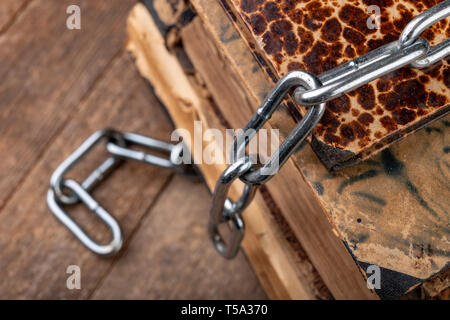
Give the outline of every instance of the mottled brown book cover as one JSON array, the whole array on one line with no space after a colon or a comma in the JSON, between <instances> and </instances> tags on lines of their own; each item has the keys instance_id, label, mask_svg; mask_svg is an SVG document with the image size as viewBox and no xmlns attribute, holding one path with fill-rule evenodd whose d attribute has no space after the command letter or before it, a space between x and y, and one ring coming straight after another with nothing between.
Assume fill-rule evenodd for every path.
<instances>
[{"instance_id":1,"label":"mottled brown book cover","mask_svg":"<svg viewBox=\"0 0 450 320\"><path fill-rule=\"evenodd\" d=\"M318 75L383 45L398 39L405 26L415 17L441 1L393 0L285 0L281 1L253 0L219 0L235 23L269 78L274 82L291 70L306 70ZM406 67L387 75L335 100L328 102L326 113L316 129L312 139L312 145L316 153L328 169L337 170L350 166L373 155L398 140L448 113L450 109L450 75L449 58L429 68L421 70ZM449 18L434 25L421 35L435 45L450 37ZM306 109L291 102L286 104L291 115L298 121ZM379 28L373 25L377 22L374 9L379 11Z\"/></svg>"},{"instance_id":2,"label":"mottled brown book cover","mask_svg":"<svg viewBox=\"0 0 450 320\"><path fill-rule=\"evenodd\" d=\"M390 299L401 296L415 288L414 293L425 288L433 297L448 284L449 257L448 242L448 204L450 197L448 185L449 169L449 121L448 116L394 145L368 160L341 171L330 174L307 144L293 155L293 160L299 167L329 216L338 234L365 275L370 276L369 267L373 265L379 266L381 271L381 288L375 290L381 298ZM217 39L217 45L237 67L245 80L242 85L261 101L271 86L264 76L263 68L259 68L258 64L218 3L207 0L189 0L191 7L197 9L213 39ZM162 34L166 35L171 28L188 25L196 13L188 10L176 15L178 20L174 22L163 19L156 13L154 0L143 0ZM295 125L281 107L274 114L270 124L275 128L284 128L287 134ZM288 232L289 239L297 248L301 248L301 244ZM321 297L328 296L327 288L322 288ZM227 120L218 108L217 117ZM171 2L173 7L182 0Z\"/></svg>"}]
</instances>

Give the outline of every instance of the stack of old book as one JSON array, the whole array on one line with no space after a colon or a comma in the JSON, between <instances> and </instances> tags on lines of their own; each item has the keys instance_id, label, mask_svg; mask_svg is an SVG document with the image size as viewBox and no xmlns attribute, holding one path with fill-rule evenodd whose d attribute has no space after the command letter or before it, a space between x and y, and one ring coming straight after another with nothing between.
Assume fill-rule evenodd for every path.
<instances>
[{"instance_id":1,"label":"stack of old book","mask_svg":"<svg viewBox=\"0 0 450 320\"><path fill-rule=\"evenodd\" d=\"M243 248L270 298L313 299L385 299L403 297L448 297L449 275L449 203L450 199L449 119L444 117L449 111L449 62L445 61L431 70L418 71L404 68L327 104L325 116L308 142L302 145L274 178L259 190L254 201L245 212L246 232ZM177 128L186 128L185 141L191 148L195 130L243 128L279 78L291 70L302 69L319 74L398 37L406 23L428 7L427 3L393 6L381 20L381 28L364 33L365 23L370 18L361 1L318 1L164 0L148 0L137 4L130 14L128 24L129 41L128 46L142 75L147 79L170 114ZM287 137L306 111L288 98L274 114L266 127L279 129L281 139ZM200 163L199 167L211 189L227 164ZM433 44L446 38L445 29L448 24L442 23L426 35ZM243 185L236 182L231 195L238 196ZM201 121L201 126L193 125L196 120ZM205 211L205 225L209 216Z\"/></svg>"}]
</instances>

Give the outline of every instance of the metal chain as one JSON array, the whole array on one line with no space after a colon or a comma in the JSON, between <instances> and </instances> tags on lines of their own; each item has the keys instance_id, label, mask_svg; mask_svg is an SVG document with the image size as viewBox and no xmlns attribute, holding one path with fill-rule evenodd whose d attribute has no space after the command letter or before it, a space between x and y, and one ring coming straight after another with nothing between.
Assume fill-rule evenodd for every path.
<instances>
[{"instance_id":1,"label":"metal chain","mask_svg":"<svg viewBox=\"0 0 450 320\"><path fill-rule=\"evenodd\" d=\"M294 99L297 104L302 105L312 105L329 101L339 97L389 73L408 65L414 68L423 68L431 65L450 55L450 39L447 39L438 45L430 49L430 45L427 40L419 37L427 28L440 21L446 18L450 15L450 0L446 0L416 17L406 26L398 40L385 45L362 56L346 63L320 75L318 77L322 84L321 88L305 91L301 89L297 89L294 94Z\"/></svg>"},{"instance_id":2,"label":"metal chain","mask_svg":"<svg viewBox=\"0 0 450 320\"><path fill-rule=\"evenodd\" d=\"M210 212L209 229L210 237L219 253L227 259L231 259L238 253L245 229L242 217L242 212L250 203L258 186L267 182L288 159L293 152L313 130L323 116L325 109L325 103L339 97L391 72L408 65L414 68L422 68L430 66L450 55L450 38L430 49L429 41L419 37L428 27L450 16L450 0L446 0L419 15L407 25L398 40L381 47L318 76L314 76L306 71L293 71L287 74L278 82L273 90L258 109L240 135L236 137L231 153L231 158L234 163L222 174L217 183L213 197L213 204ZM262 166L251 162L251 157L245 156L245 150L249 142L270 118L275 110L291 89L295 89L293 96L295 102L300 105L311 106L304 117L267 163ZM238 178L246 184L243 194L237 203L233 203L227 196L231 185ZM231 220L231 239L226 243L219 232L219 224L228 224Z\"/></svg>"},{"instance_id":3,"label":"metal chain","mask_svg":"<svg viewBox=\"0 0 450 320\"><path fill-rule=\"evenodd\" d=\"M326 102L336 98L393 71L408 65L414 68L429 67L450 55L450 38L431 48L427 40L419 37L428 27L450 16L450 0L446 0L413 19L406 27L398 40L381 47L318 76L302 70L290 72L280 80L235 140L231 152L232 165L218 178L214 192L208 227L210 237L219 253L226 258L231 259L238 253L245 229L242 213L253 200L257 187L267 182L283 165L317 125L325 112ZM89 193L125 160L133 160L173 170L178 173L191 176L200 176L194 165L182 163L184 148L182 143L174 145L133 133L123 133L110 129L104 129L94 133L57 168L51 177L50 188L47 194L47 204L55 216L89 249L98 255L111 255L121 250L123 239L119 223ZM294 90L293 98L298 105L311 106L304 117L266 164L260 165L252 162L253 157L244 155L246 148L250 141L271 117L281 102L291 90ZM86 233L66 212L63 207L81 202L101 219L112 232L112 241L106 245L101 245L90 238ZM65 178L66 174L90 152L100 141L104 141L110 156L80 184L74 180ZM234 202L228 198L230 187L238 178L244 182L244 191L238 201ZM231 228L231 235L228 241L224 240L218 229L221 224L228 224ZM165 158L132 149L135 145L166 154Z\"/></svg>"},{"instance_id":4,"label":"metal chain","mask_svg":"<svg viewBox=\"0 0 450 320\"><path fill-rule=\"evenodd\" d=\"M121 249L123 241L120 225L107 210L100 206L90 194L93 189L110 174L125 160L133 160L165 168L171 169L180 174L191 176L199 176L198 172L194 166L182 163L184 149L182 143L175 145L133 133L123 133L110 129L104 129L94 133L64 161L60 165L54 172L50 181L50 188L47 194L47 203L49 208L58 219L62 223L90 250L99 255L112 255ZM90 211L94 213L105 223L112 233L112 241L106 245L101 245L90 238L86 233L64 210L63 206L72 205L82 202ZM65 178L66 174L90 152L101 141L105 142L107 150L111 155L81 183ZM132 149L133 145L146 148L152 151L157 151L167 155L167 159Z\"/></svg>"}]
</instances>

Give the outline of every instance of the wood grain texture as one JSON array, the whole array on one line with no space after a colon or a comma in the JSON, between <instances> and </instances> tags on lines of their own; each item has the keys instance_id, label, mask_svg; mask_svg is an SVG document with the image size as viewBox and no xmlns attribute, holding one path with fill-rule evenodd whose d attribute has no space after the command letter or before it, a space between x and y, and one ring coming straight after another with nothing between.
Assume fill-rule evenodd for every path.
<instances>
[{"instance_id":1,"label":"wood grain texture","mask_svg":"<svg viewBox=\"0 0 450 320\"><path fill-rule=\"evenodd\" d=\"M175 177L165 189L148 215L142 222L140 228L133 237L124 253L93 296L94 299L115 299L119 298L132 299L184 299L188 297L192 299L264 299L266 296L252 270L244 265L248 264L242 252L234 261L228 261L219 257L213 246L207 240L206 222L211 197L206 186L200 182L196 184L181 177Z\"/></svg>"},{"instance_id":2,"label":"wood grain texture","mask_svg":"<svg viewBox=\"0 0 450 320\"><path fill-rule=\"evenodd\" d=\"M128 292L122 288L108 289L108 294L93 295L96 299L111 298L131 298L134 292L139 299L193 298L204 289L202 298L232 298L238 294L243 298L264 298L265 295L243 256L229 269L229 264L217 256L207 239L203 218L210 202L202 184L194 184L188 180L177 180L166 187L172 174L166 170L131 162L122 166L94 192L95 199L112 212L122 225L125 239L130 238L138 229L163 230L168 218L177 232L160 232L151 243L140 237L129 244L125 243L125 255L112 259L101 259L88 252L51 214L45 204L45 194L51 172L64 157L85 138L86 133L107 126L137 132L164 140L170 133L171 125L159 104L135 71L132 63L126 55L121 55L87 101L80 107L80 111L58 137L0 214L1 230L0 244L1 248L0 257L2 270L8 270L7 275L0 277L0 298L90 298L107 274L108 281L126 281ZM157 206L158 217L163 217L163 221L150 219L141 222L144 216L152 216L154 211L149 209L162 192L166 195L165 205L175 204L172 198L182 197L187 203L185 215L189 217L188 223L197 222L193 235L189 226L184 225L182 220L169 216L177 211L172 208ZM83 206L66 209L91 234L102 243L108 240L108 230L89 214ZM66 287L66 267L71 264L80 265L82 273L82 290L69 291ZM101 149L96 151L69 176L80 178L104 158L105 152ZM177 265L191 272L182 279L173 265L171 270L167 253L175 252L183 262ZM150 285L135 274L144 275L147 270L164 272L165 278L155 277ZM144 256L148 251L153 261L152 268L134 255ZM213 257L216 263L213 277L205 276L204 270L211 266ZM202 278L204 283L191 286L192 280ZM190 238L193 242L186 248L184 238ZM210 258L204 255L205 247L209 248ZM243 290L242 279L246 280L247 290ZM116 279L116 268L119 268L120 279ZM240 281L230 281L230 275L236 278ZM198 257L194 261L188 260L192 256ZM166 245L164 252L157 250Z\"/></svg>"},{"instance_id":3,"label":"wood grain texture","mask_svg":"<svg viewBox=\"0 0 450 320\"><path fill-rule=\"evenodd\" d=\"M19 14L31 0L2 0L0 4L0 34L6 31L9 27L16 19Z\"/></svg>"},{"instance_id":4,"label":"wood grain texture","mask_svg":"<svg viewBox=\"0 0 450 320\"><path fill-rule=\"evenodd\" d=\"M142 281L133 271L144 274L148 267L142 264L142 270L137 270L133 258L122 263L120 255L113 259L99 258L91 253L53 217L45 203L45 198L51 173L77 146L93 132L106 126L111 126L119 130L136 132L167 141L173 128L165 111L138 73L130 58L121 48L124 32L124 22L128 9L125 1L114 0L106 3L82 2L80 7L94 11L85 16L84 41L79 42L75 32L66 30L75 40L69 48L67 41L58 42L51 33L58 27L48 27L49 21L39 20L36 16L48 14L40 10L51 10L50 6L32 7L33 13L26 10L20 16L34 19L35 27L40 26L42 44L38 46L21 28L12 27L0 36L3 42L13 45L8 51L10 61L16 61L7 68L3 64L0 68L7 76L1 85L0 114L0 130L14 126L16 134L10 135L11 130L4 132L0 144L3 149L11 148L15 151L5 159L18 168L13 170L8 166L0 167L0 176L12 183L9 196L0 210L0 299L74 299L91 298L104 279L114 280L115 266L120 265L121 280L126 280L128 289L141 292L138 298L169 298L175 294L182 298L189 298L195 293L190 286L182 285L190 279L181 279L175 274L166 274L167 278L180 280L176 283L160 278L154 280L150 287L143 286ZM136 255L135 245L147 251L147 244L135 240L129 244L127 240L142 227L142 221L146 221L145 226L159 230L161 226L153 224L153 220L142 220L152 216L152 208L158 198L171 186L169 191L180 192L177 180L174 184L171 171L128 161L94 191L94 197L118 219L124 232L125 249ZM194 237L186 230L179 230L195 241L176 257L184 261L183 267L192 271L189 275L202 280L206 294L231 297L240 292L241 282L225 286L228 281L227 265L216 256L216 273L223 277L204 277L203 272L211 263L207 260L196 259L192 264L183 258L209 244L206 235L200 232L198 226ZM67 207L69 214L100 242L108 242L109 231L84 206ZM264 294L245 257L234 263L233 276L239 278L239 272L246 279L247 293L253 298L265 298ZM99 145L87 158L70 172L69 176L80 181L108 155ZM67 267L74 264L81 267L81 290L68 290L66 286ZM210 200L203 190L203 197L194 199L199 211L190 211L195 216L202 215ZM165 271L168 266L165 256L153 255L162 265L153 263L154 268ZM170 233L161 233L155 243L171 243L175 237ZM183 191L197 188L202 195L202 185L182 181ZM31 156L21 158L21 153L26 154L37 153L33 162L19 170L19 161L31 161ZM51 4L65 17L65 2L44 1ZM51 140L47 134L36 134L40 130L59 125ZM80 62L65 61L61 53L74 51L70 58L80 57ZM119 288L117 292L108 292L118 298L128 298L128 292ZM28 130L35 133L31 151L24 148L31 134ZM71 62L76 67L74 78L58 71L65 72L70 69ZM26 61L13 60L13 53L27 55ZM97 26L92 19L96 13L106 26ZM53 123L58 116L69 118L59 124ZM69 86L75 97L66 99ZM36 54L38 62L47 61L36 65L31 63ZM62 18L56 22L62 28L66 28ZM23 90L14 86L20 82L25 83ZM108 19L100 13L100 9L111 15ZM32 80L24 70L33 70ZM54 48L45 52L45 44ZM52 71L47 69L53 64L58 64ZM90 43L89 38L104 44ZM117 36L111 35L111 30L118 32ZM178 195L164 193L170 198ZM171 220L176 228L179 222ZM55 105L64 101L69 104ZM167 213L160 210L160 216ZM83 48L89 51L84 55ZM26 22L16 21L20 25Z\"/></svg>"},{"instance_id":5,"label":"wood grain texture","mask_svg":"<svg viewBox=\"0 0 450 320\"><path fill-rule=\"evenodd\" d=\"M66 25L66 8L72 1L34 0L21 15L19 20L10 27L7 33L0 34L0 44L2 48L0 52L0 78L8 80L0 82L0 117L1 121L0 132L2 138L0 142L0 154L7 154L0 163L0 172L8 172L7 176L0 180L0 208L4 206L7 199L33 166L48 144L64 125L98 79L111 61L120 51L125 39L125 17L134 0L113 0L114 5L109 1L97 1L83 0L78 2L82 11L82 30L67 30Z\"/></svg>"},{"instance_id":6,"label":"wood grain texture","mask_svg":"<svg viewBox=\"0 0 450 320\"><path fill-rule=\"evenodd\" d=\"M79 111L47 149L32 171L18 188L0 214L0 270L7 270L5 275L0 278L0 298L88 298L103 275L110 267L113 261L96 257L75 239L52 215L46 206L45 199L51 173L58 165L64 159L93 132L106 126L137 132L161 139L167 137L171 129L170 123L155 99L148 91L145 84L138 78L131 62L125 54L121 54L113 64L91 96L79 107ZM148 167L133 163L126 163L127 170L119 169L94 192L94 197L117 218L121 225L126 239L131 235L141 219L170 177L171 173L154 167ZM106 242L109 236L107 229L81 205L74 208L67 208L71 215L91 234L99 241ZM100 146L69 175L79 181L108 155ZM66 287L66 267L72 264L80 266L82 273L82 290L69 291Z\"/></svg>"}]
</instances>

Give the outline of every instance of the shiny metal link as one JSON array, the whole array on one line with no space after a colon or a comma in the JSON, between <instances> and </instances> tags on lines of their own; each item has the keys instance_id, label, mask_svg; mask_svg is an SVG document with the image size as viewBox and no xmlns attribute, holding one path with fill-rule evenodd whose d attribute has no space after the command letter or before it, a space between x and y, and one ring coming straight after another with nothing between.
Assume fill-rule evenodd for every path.
<instances>
[{"instance_id":1,"label":"shiny metal link","mask_svg":"<svg viewBox=\"0 0 450 320\"><path fill-rule=\"evenodd\" d=\"M235 257L239 251L240 245L244 235L245 229L244 223L241 214L242 211L246 209L253 199L256 191L256 186L246 184L242 195L236 203L228 198L229 190L233 182L251 169L253 165L248 156L239 160L227 168L219 178L216 184L213 196L212 204L208 226L209 235L215 247L220 254L227 259L231 259ZM219 231L219 225L231 222L231 234L228 242L225 241Z\"/></svg>"},{"instance_id":2,"label":"shiny metal link","mask_svg":"<svg viewBox=\"0 0 450 320\"><path fill-rule=\"evenodd\" d=\"M160 167L174 170L179 174L197 176L198 173L193 166L183 163L182 158L185 151L182 142L176 145L148 137L133 133L121 133L121 139L114 141L114 139L109 139L106 145L108 152L115 157L123 159L133 160ZM140 146L153 151L157 151L167 155L167 159L162 157L131 149L134 146ZM122 146L124 141L126 146Z\"/></svg>"},{"instance_id":3,"label":"shiny metal link","mask_svg":"<svg viewBox=\"0 0 450 320\"><path fill-rule=\"evenodd\" d=\"M174 170L185 175L198 176L198 172L192 165L181 163L184 150L182 143L174 145L132 133L121 133L111 129L104 129L94 133L59 166L52 175L50 183L50 189L47 194L47 202L48 206L55 216L89 249L98 255L110 255L119 251L122 245L122 234L119 225L112 215L99 205L89 193L126 158ZM107 245L101 245L90 238L63 209L63 205L73 205L81 201L89 210L95 213L111 230L113 237L112 241ZM78 163L101 141L105 142L107 150L111 155L80 184L76 181L65 178L68 172ZM135 145L164 153L169 157L164 158L131 149Z\"/></svg>"},{"instance_id":4,"label":"shiny metal link","mask_svg":"<svg viewBox=\"0 0 450 320\"><path fill-rule=\"evenodd\" d=\"M118 144L119 141L115 142L110 140L106 145L108 152L117 157L121 158L134 160L161 167L173 169L176 165L171 162L170 158L166 159L139 151L133 150L127 147L134 145L141 146L146 148L164 153L170 156L173 149L174 145L161 141L140 135L131 133L123 133L122 137L125 141L127 148Z\"/></svg>"},{"instance_id":5,"label":"shiny metal link","mask_svg":"<svg viewBox=\"0 0 450 320\"><path fill-rule=\"evenodd\" d=\"M118 223L104 208L100 206L82 186L73 180L64 180L64 187L72 191L82 203L105 223L111 231L112 235L112 239L109 244L105 245L99 244L90 238L83 229L79 227L77 223L64 211L55 192L51 188L47 194L47 205L61 223L65 225L89 250L99 255L106 256L114 254L121 249L123 241L122 233Z\"/></svg>"},{"instance_id":6,"label":"shiny metal link","mask_svg":"<svg viewBox=\"0 0 450 320\"><path fill-rule=\"evenodd\" d=\"M419 40L405 48L399 49L399 41L394 42L381 47L369 53L319 76L323 86L314 90L305 91L298 88L294 94L294 99L298 105L312 105L329 101L339 97L370 82L409 64L424 56L429 50L429 42L423 39Z\"/></svg>"},{"instance_id":7,"label":"shiny metal link","mask_svg":"<svg viewBox=\"0 0 450 320\"><path fill-rule=\"evenodd\" d=\"M113 138L119 144L125 146L125 143L120 134L112 129L107 128L96 132L83 142L81 146L74 151L71 155L64 160L51 176L50 185L60 202L67 205L76 204L79 200L75 193L69 194L63 192L63 183L65 175L79 162L101 141ZM111 157L106 160L83 181L82 185L83 189L89 192L120 164L121 160L115 157Z\"/></svg>"},{"instance_id":8,"label":"shiny metal link","mask_svg":"<svg viewBox=\"0 0 450 320\"><path fill-rule=\"evenodd\" d=\"M419 37L428 27L446 18L450 15L450 0L446 0L418 16L409 23L405 28L398 41L393 42L376 49L366 54L322 74L318 76L323 85L322 87L316 89L305 91L301 89L297 89L294 94L294 99L298 105L312 105L329 101L341 96L387 74L405 66L409 65L416 68L424 68L432 65L450 55L450 41L447 39L431 49L428 41Z\"/></svg>"},{"instance_id":9,"label":"shiny metal link","mask_svg":"<svg viewBox=\"0 0 450 320\"><path fill-rule=\"evenodd\" d=\"M241 133L235 140L233 145L231 159L234 160L242 158L245 154L245 150L250 141L263 126L271 117L273 113L290 90L297 88L304 90L316 89L321 87L321 83L318 78L306 71L292 71L283 77L276 85L273 90L254 114ZM265 183L281 168L295 150L313 130L322 117L325 111L325 102L317 105L310 107L307 113L291 133L285 140L280 147L264 165L256 169L253 168L248 172L242 175L240 179L247 184L258 185Z\"/></svg>"},{"instance_id":10,"label":"shiny metal link","mask_svg":"<svg viewBox=\"0 0 450 320\"><path fill-rule=\"evenodd\" d=\"M444 19L450 16L450 0L445 0L419 15L412 20L408 24L404 29L399 39L403 47L407 46L411 44L416 41L419 37L427 28Z\"/></svg>"},{"instance_id":11,"label":"shiny metal link","mask_svg":"<svg viewBox=\"0 0 450 320\"><path fill-rule=\"evenodd\" d=\"M420 69L424 68L429 67L442 60L448 56L450 55L450 39L446 39L446 40L435 46L430 49L426 56L415 61L414 60L411 64L411 68L412 67Z\"/></svg>"},{"instance_id":12,"label":"shiny metal link","mask_svg":"<svg viewBox=\"0 0 450 320\"><path fill-rule=\"evenodd\" d=\"M449 17L450 15L450 0L447 0L442 2L413 19L404 29L400 37L400 42L403 47L415 42L426 29L440 21ZM426 55L417 61L412 62L411 66L417 68L423 68L428 67L436 63L450 55L450 39L447 39L436 46L432 47Z\"/></svg>"}]
</instances>

